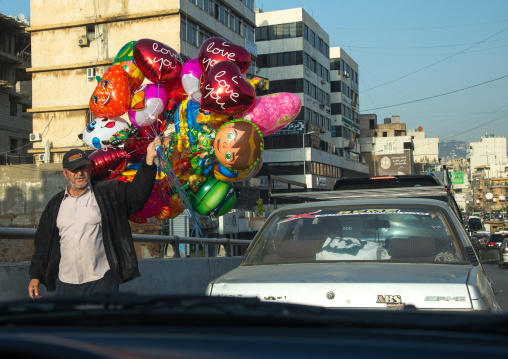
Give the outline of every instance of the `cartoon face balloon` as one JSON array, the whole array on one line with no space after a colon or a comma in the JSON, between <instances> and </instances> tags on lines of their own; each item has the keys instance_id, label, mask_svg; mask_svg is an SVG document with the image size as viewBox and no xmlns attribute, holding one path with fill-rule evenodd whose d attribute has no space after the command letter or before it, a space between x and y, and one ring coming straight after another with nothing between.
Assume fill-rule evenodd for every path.
<instances>
[{"instance_id":1,"label":"cartoon face balloon","mask_svg":"<svg viewBox=\"0 0 508 359\"><path fill-rule=\"evenodd\" d=\"M148 84L143 86L136 92L132 95L131 106L129 112L129 118L133 126L142 127L151 125L157 120L159 115L165 110L167 102L167 95L165 90L162 86L155 84Z\"/></svg>"},{"instance_id":2,"label":"cartoon face balloon","mask_svg":"<svg viewBox=\"0 0 508 359\"><path fill-rule=\"evenodd\" d=\"M217 161L226 167L236 171L241 171L249 169L256 165L260 159L264 145L262 133L257 126L249 121L243 120L233 120L222 125L217 132L214 142L214 150Z\"/></svg>"},{"instance_id":3,"label":"cartoon face balloon","mask_svg":"<svg viewBox=\"0 0 508 359\"><path fill-rule=\"evenodd\" d=\"M111 118L120 116L126 112L129 108L130 102L130 94L129 79L127 74L120 65L115 65L108 69L96 87L92 95L89 103L91 112L97 117L106 118Z\"/></svg>"},{"instance_id":4,"label":"cartoon face balloon","mask_svg":"<svg viewBox=\"0 0 508 359\"><path fill-rule=\"evenodd\" d=\"M113 136L118 133L130 131L130 126L127 121L121 118L97 118L87 125L83 133L78 137L81 139L89 146L96 149L104 148L111 148L114 146L108 143Z\"/></svg>"}]
</instances>

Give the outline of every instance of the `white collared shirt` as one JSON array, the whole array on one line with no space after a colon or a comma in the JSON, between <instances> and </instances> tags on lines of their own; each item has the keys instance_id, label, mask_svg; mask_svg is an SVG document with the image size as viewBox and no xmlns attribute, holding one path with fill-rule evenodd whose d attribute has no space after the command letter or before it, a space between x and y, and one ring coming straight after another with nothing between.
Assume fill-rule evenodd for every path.
<instances>
[{"instance_id":1,"label":"white collared shirt","mask_svg":"<svg viewBox=\"0 0 508 359\"><path fill-rule=\"evenodd\" d=\"M101 214L90 183L83 193L77 197L72 196L66 188L64 197L60 206L57 221L60 237L60 247L61 257L59 267L59 278L61 282L72 284L81 284L101 279L110 268L105 253L102 234Z\"/></svg>"}]
</instances>

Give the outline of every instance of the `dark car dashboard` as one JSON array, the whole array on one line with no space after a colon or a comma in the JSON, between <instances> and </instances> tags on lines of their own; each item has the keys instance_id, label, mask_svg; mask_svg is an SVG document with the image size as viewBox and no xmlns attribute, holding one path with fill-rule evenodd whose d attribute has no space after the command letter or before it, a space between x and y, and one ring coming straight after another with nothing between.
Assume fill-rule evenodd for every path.
<instances>
[{"instance_id":1,"label":"dark car dashboard","mask_svg":"<svg viewBox=\"0 0 508 359\"><path fill-rule=\"evenodd\" d=\"M503 357L508 356L506 316L476 313L442 312L425 312L410 308L403 310L371 311L367 310L334 310L317 307L288 304L262 302L254 298L207 297L133 297L129 300L106 298L90 300L60 300L19 303L5 303L0 309L0 355L4 358L203 358L308 358L322 357L365 358L447 358L451 357L478 358L486 354Z\"/></svg>"}]
</instances>

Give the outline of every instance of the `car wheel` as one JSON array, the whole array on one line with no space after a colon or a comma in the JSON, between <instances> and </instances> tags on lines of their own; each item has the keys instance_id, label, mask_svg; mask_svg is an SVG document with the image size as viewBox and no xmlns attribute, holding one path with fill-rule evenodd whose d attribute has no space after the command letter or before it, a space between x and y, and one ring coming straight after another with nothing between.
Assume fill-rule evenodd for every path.
<instances>
[{"instance_id":1,"label":"car wheel","mask_svg":"<svg viewBox=\"0 0 508 359\"><path fill-rule=\"evenodd\" d=\"M507 267L506 268L506 263L500 263L499 262L498 267L502 269L506 269Z\"/></svg>"}]
</instances>

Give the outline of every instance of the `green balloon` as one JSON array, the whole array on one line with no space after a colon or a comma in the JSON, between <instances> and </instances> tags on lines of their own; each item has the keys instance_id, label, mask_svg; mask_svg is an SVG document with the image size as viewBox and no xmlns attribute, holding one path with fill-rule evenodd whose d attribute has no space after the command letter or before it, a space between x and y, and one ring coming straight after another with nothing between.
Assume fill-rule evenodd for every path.
<instances>
[{"instance_id":1,"label":"green balloon","mask_svg":"<svg viewBox=\"0 0 508 359\"><path fill-rule=\"evenodd\" d=\"M136 42L137 41L132 41L130 42L129 42L121 48L113 62L114 65L123 62L129 61L133 61L134 60L133 53L133 49Z\"/></svg>"},{"instance_id":2,"label":"green balloon","mask_svg":"<svg viewBox=\"0 0 508 359\"><path fill-rule=\"evenodd\" d=\"M217 180L214 176L208 178L204 184L199 188L197 192L192 195L191 204L195 211L202 215L206 215L221 216L230 211L233 207L236 201L236 194L232 182L225 182Z\"/></svg>"}]
</instances>

